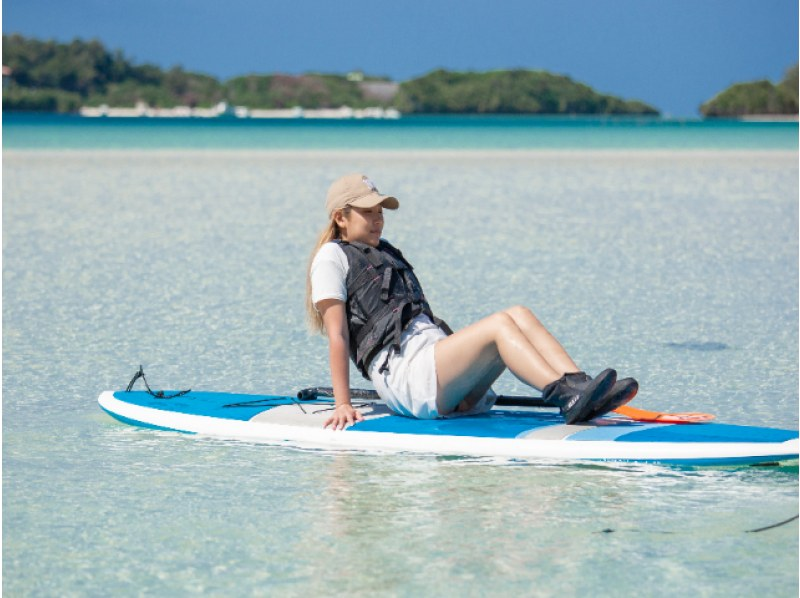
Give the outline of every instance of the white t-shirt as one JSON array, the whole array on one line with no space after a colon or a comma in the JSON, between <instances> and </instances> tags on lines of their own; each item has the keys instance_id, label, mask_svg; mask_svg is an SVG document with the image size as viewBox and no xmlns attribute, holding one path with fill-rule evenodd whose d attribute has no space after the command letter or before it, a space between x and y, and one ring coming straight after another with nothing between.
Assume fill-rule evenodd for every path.
<instances>
[{"instance_id":1,"label":"white t-shirt","mask_svg":"<svg viewBox=\"0 0 800 598\"><path fill-rule=\"evenodd\" d=\"M312 301L315 306L319 302L326 299L336 299L346 302L347 298L346 280L349 269L349 264L346 254L338 243L330 242L324 244L317 253L312 261L310 272L312 291Z\"/></svg>"}]
</instances>

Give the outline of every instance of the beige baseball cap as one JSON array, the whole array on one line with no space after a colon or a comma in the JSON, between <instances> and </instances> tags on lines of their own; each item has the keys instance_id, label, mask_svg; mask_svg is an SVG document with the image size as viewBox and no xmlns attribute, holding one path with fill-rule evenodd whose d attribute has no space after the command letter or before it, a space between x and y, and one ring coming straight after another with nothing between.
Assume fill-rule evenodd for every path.
<instances>
[{"instance_id":1,"label":"beige baseball cap","mask_svg":"<svg viewBox=\"0 0 800 598\"><path fill-rule=\"evenodd\" d=\"M385 208L393 210L399 208L399 201L393 196L381 195L374 183L365 175L357 173L344 176L333 182L328 191L326 202L326 209L330 218L335 210L349 206L368 208L381 205Z\"/></svg>"}]
</instances>

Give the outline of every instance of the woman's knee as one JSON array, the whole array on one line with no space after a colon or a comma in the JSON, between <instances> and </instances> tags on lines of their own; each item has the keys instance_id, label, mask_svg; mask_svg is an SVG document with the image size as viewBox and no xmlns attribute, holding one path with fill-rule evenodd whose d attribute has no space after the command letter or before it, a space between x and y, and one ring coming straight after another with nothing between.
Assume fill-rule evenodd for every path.
<instances>
[{"instance_id":1,"label":"woman's knee","mask_svg":"<svg viewBox=\"0 0 800 598\"><path fill-rule=\"evenodd\" d=\"M517 321L509 310L506 310L497 312L490 317L494 328L498 330L506 330L515 328L519 328Z\"/></svg>"},{"instance_id":2,"label":"woman's knee","mask_svg":"<svg viewBox=\"0 0 800 598\"><path fill-rule=\"evenodd\" d=\"M520 305L516 305L505 310L504 313L508 314L519 326L528 325L541 326L542 324L535 315L528 307Z\"/></svg>"}]
</instances>

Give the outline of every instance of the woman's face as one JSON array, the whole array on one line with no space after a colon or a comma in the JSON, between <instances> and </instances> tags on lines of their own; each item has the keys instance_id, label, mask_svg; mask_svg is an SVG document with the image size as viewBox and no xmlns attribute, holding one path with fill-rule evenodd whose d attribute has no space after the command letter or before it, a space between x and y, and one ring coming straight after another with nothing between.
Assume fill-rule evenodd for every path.
<instances>
[{"instance_id":1,"label":"woman's face","mask_svg":"<svg viewBox=\"0 0 800 598\"><path fill-rule=\"evenodd\" d=\"M380 240L384 223L382 205L369 208L360 208L352 207L345 212L337 212L336 221L342 232L342 240L349 242L361 242L376 247Z\"/></svg>"}]
</instances>

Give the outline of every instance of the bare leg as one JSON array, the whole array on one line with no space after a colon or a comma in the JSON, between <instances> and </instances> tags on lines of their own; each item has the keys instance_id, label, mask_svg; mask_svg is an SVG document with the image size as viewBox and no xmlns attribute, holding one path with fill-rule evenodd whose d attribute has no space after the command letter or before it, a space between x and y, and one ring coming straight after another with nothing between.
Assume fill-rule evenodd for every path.
<instances>
[{"instance_id":1,"label":"bare leg","mask_svg":"<svg viewBox=\"0 0 800 598\"><path fill-rule=\"evenodd\" d=\"M540 388L559 378L566 372L578 369L561 346L527 308L515 307L488 317L438 342L435 346L435 354L438 386L437 406L441 414L451 413L463 399L475 401L485 392L507 367L519 378L529 385Z\"/></svg>"},{"instance_id":2,"label":"bare leg","mask_svg":"<svg viewBox=\"0 0 800 598\"><path fill-rule=\"evenodd\" d=\"M528 308L521 306L515 306L503 311L512 317L517 325L531 343L550 365L554 369L561 374L579 371L578 367L562 346L542 324Z\"/></svg>"}]
</instances>

